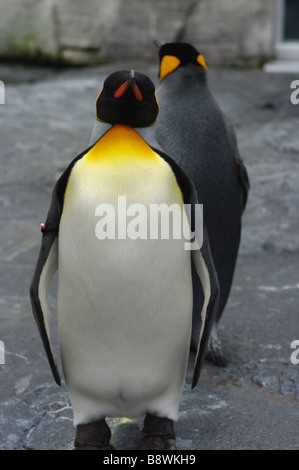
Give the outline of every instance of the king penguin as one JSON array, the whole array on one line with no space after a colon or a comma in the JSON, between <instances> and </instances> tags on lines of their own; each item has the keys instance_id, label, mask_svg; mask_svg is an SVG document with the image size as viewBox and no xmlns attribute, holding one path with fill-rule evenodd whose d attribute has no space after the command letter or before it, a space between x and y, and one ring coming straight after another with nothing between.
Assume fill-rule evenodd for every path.
<instances>
[{"instance_id":1,"label":"king penguin","mask_svg":"<svg viewBox=\"0 0 299 470\"><path fill-rule=\"evenodd\" d=\"M157 92L160 109L157 121L153 127L145 129L141 132L148 142L171 156L192 180L196 188L199 202L203 204L204 217L209 235L210 246L218 277L220 289L220 298L217 316L210 338L206 358L216 365L225 366L227 361L218 332L218 324L226 305L231 288L238 254L241 234L241 219L245 208L249 190L249 179L247 171L239 153L235 129L220 108L209 88L206 63L202 54L189 43L165 43L159 46L159 86ZM200 330L200 318L196 312L202 308L203 296L197 277L195 276L192 348L196 347Z\"/></svg>"},{"instance_id":2,"label":"king penguin","mask_svg":"<svg viewBox=\"0 0 299 470\"><path fill-rule=\"evenodd\" d=\"M111 431L106 421L107 417L144 417L144 426L138 449L172 450L176 448L174 423L178 418L179 402L185 377L190 345L193 295L191 264L195 266L203 288L205 299L201 314L202 328L194 368L192 388L196 385L200 375L207 344L216 313L219 294L218 280L211 255L206 227L195 220L198 204L195 186L170 156L149 145L134 128L152 125L155 121L159 110L153 83L146 75L132 71L120 70L108 76L96 101L96 119L107 124L106 132L72 161L54 186L51 203L42 232L41 246L30 290L32 308L55 381L61 385L60 373L54 356L49 327L50 313L46 297L54 275L58 269L58 296L57 307L59 340L64 378L72 404L76 431L74 449L111 449ZM151 210L152 205L179 206L177 224L188 223L189 231L186 237L147 236L146 230L140 237L140 224L148 228L152 221ZM119 203L119 197L125 198L127 212L131 217L129 224ZM193 242L186 249L186 239ZM136 211L144 216L136 218Z\"/></svg>"}]
</instances>

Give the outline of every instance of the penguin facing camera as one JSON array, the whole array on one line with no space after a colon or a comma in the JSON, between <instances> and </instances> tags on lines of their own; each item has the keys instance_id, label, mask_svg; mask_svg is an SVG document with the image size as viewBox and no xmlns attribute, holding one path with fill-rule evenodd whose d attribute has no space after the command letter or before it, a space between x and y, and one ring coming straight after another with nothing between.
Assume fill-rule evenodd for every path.
<instances>
[{"instance_id":1,"label":"penguin facing camera","mask_svg":"<svg viewBox=\"0 0 299 470\"><path fill-rule=\"evenodd\" d=\"M108 210L106 222L119 226L122 214L118 213L117 198L124 195L128 203L141 205L148 210L153 203L179 206L183 218L188 218L184 208L186 203L191 206L190 231L199 239L194 218L197 195L191 180L169 156L148 144L135 129L155 123L159 109L153 83L143 74L122 70L108 76L96 101L96 118L108 126L99 139L76 157L58 180L53 190L51 203L42 233L41 247L30 289L32 308L55 381L61 385L60 373L55 360L49 332L50 311L47 302L47 293L54 275L58 269L58 298L57 307L59 338L64 377L73 408L76 431L74 449L87 450L114 449L110 443L111 433L106 421L107 417L129 417L145 416L143 434L137 448L143 450L171 450L176 449L174 423L178 418L179 403L185 378L191 335L193 294L191 265L193 264L201 282L205 298L201 314L202 327L194 368L192 388L198 383L208 340L217 310L219 287L209 247L208 235L204 225L202 243L192 250L185 250L183 238L154 238L104 237L100 239L95 236L95 209L102 204L113 206L115 220ZM150 211L146 210L145 223L150 222Z\"/></svg>"},{"instance_id":2,"label":"penguin facing camera","mask_svg":"<svg viewBox=\"0 0 299 470\"><path fill-rule=\"evenodd\" d=\"M203 205L204 217L209 235L210 246L218 277L220 289L220 298L217 316L208 345L207 359L216 365L225 366L227 362L218 333L218 324L226 305L233 280L240 242L242 213L244 212L249 190L249 180L246 168L240 156L235 132L230 122L221 110L209 88L207 76L207 66L203 56L195 47L187 43L165 43L159 45L159 86L157 92L160 109L158 119L154 126L141 131L142 136L152 145L170 155L193 181L197 191L198 199ZM192 342L192 347L195 348L200 332L200 320L198 313L203 303L203 295L196 275L194 275L194 304Z\"/></svg>"}]
</instances>

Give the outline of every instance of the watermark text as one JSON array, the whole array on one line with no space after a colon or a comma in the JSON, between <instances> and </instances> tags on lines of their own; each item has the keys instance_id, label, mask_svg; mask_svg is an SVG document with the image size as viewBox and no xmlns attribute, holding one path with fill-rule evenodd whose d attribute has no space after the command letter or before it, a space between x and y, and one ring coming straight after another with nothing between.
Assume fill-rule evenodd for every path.
<instances>
[{"instance_id":1,"label":"watermark text","mask_svg":"<svg viewBox=\"0 0 299 470\"><path fill-rule=\"evenodd\" d=\"M174 203L170 205L164 204L149 204L149 207L139 203L127 205L126 196L118 196L117 208L113 204L105 203L99 204L95 210L95 215L100 220L96 223L95 232L96 236L99 240L110 239L129 239L133 240L142 239L162 240L177 239L185 239L184 246L185 250L197 250L202 246L203 238L203 209L202 204L196 204L192 206L189 204L182 205ZM191 217L194 222L194 231L191 232L190 223Z\"/></svg>"},{"instance_id":2,"label":"watermark text","mask_svg":"<svg viewBox=\"0 0 299 470\"><path fill-rule=\"evenodd\" d=\"M290 96L291 103L294 105L298 105L299 103L299 80L295 80L291 82L290 88L294 89L296 90L292 92Z\"/></svg>"},{"instance_id":3,"label":"watermark text","mask_svg":"<svg viewBox=\"0 0 299 470\"><path fill-rule=\"evenodd\" d=\"M299 364L299 340L293 340L290 345L291 348L294 349L290 357L291 363L295 365Z\"/></svg>"},{"instance_id":4,"label":"watermark text","mask_svg":"<svg viewBox=\"0 0 299 470\"><path fill-rule=\"evenodd\" d=\"M5 347L4 342L0 340L0 365L4 365L5 363Z\"/></svg>"},{"instance_id":5,"label":"watermark text","mask_svg":"<svg viewBox=\"0 0 299 470\"><path fill-rule=\"evenodd\" d=\"M5 89L4 82L0 80L0 104L5 104Z\"/></svg>"}]
</instances>

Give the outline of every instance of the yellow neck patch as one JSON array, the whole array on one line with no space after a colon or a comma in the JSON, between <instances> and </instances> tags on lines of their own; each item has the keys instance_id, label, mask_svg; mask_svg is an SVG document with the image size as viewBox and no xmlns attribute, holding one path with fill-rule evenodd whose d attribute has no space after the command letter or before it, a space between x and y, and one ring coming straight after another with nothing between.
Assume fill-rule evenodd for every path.
<instances>
[{"instance_id":1,"label":"yellow neck patch","mask_svg":"<svg viewBox=\"0 0 299 470\"><path fill-rule=\"evenodd\" d=\"M64 209L71 203L76 207L94 207L103 202L116 203L119 196L126 196L129 204L138 202L147 203L164 202L173 201L182 200L182 195L174 175L168 163L146 143L137 131L127 125L115 125L107 131L85 156L78 160L72 169L65 194Z\"/></svg>"},{"instance_id":2,"label":"yellow neck patch","mask_svg":"<svg viewBox=\"0 0 299 470\"><path fill-rule=\"evenodd\" d=\"M168 55L164 55L161 61L160 68L160 76L159 78L161 82L165 76L166 76L178 68L181 62L180 61L176 56Z\"/></svg>"},{"instance_id":3,"label":"yellow neck patch","mask_svg":"<svg viewBox=\"0 0 299 470\"><path fill-rule=\"evenodd\" d=\"M158 159L157 155L144 140L136 130L129 126L121 124L118 124L111 127L99 140L85 156L86 162L97 162L101 163L109 161L115 165L125 165L128 160L136 158L143 159Z\"/></svg>"}]
</instances>

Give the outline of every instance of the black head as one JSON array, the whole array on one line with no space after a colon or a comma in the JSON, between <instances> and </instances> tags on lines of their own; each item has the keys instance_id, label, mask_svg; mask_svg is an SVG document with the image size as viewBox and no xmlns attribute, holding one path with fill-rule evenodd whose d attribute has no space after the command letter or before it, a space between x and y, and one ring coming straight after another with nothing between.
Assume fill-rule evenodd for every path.
<instances>
[{"instance_id":1,"label":"black head","mask_svg":"<svg viewBox=\"0 0 299 470\"><path fill-rule=\"evenodd\" d=\"M197 51L197 49L188 43L182 43L178 42L176 43L166 43L161 46L159 50L160 68L159 78L161 82L161 80L179 67L189 64L194 64L206 70L207 68L204 58L201 53Z\"/></svg>"},{"instance_id":2,"label":"black head","mask_svg":"<svg viewBox=\"0 0 299 470\"><path fill-rule=\"evenodd\" d=\"M155 88L150 78L143 74L132 71L122 70L113 73L107 77L104 83L103 88L96 101L96 118L101 121L112 124L125 124L134 127L144 127L152 125L155 121L157 117L159 109L155 94Z\"/></svg>"}]
</instances>

